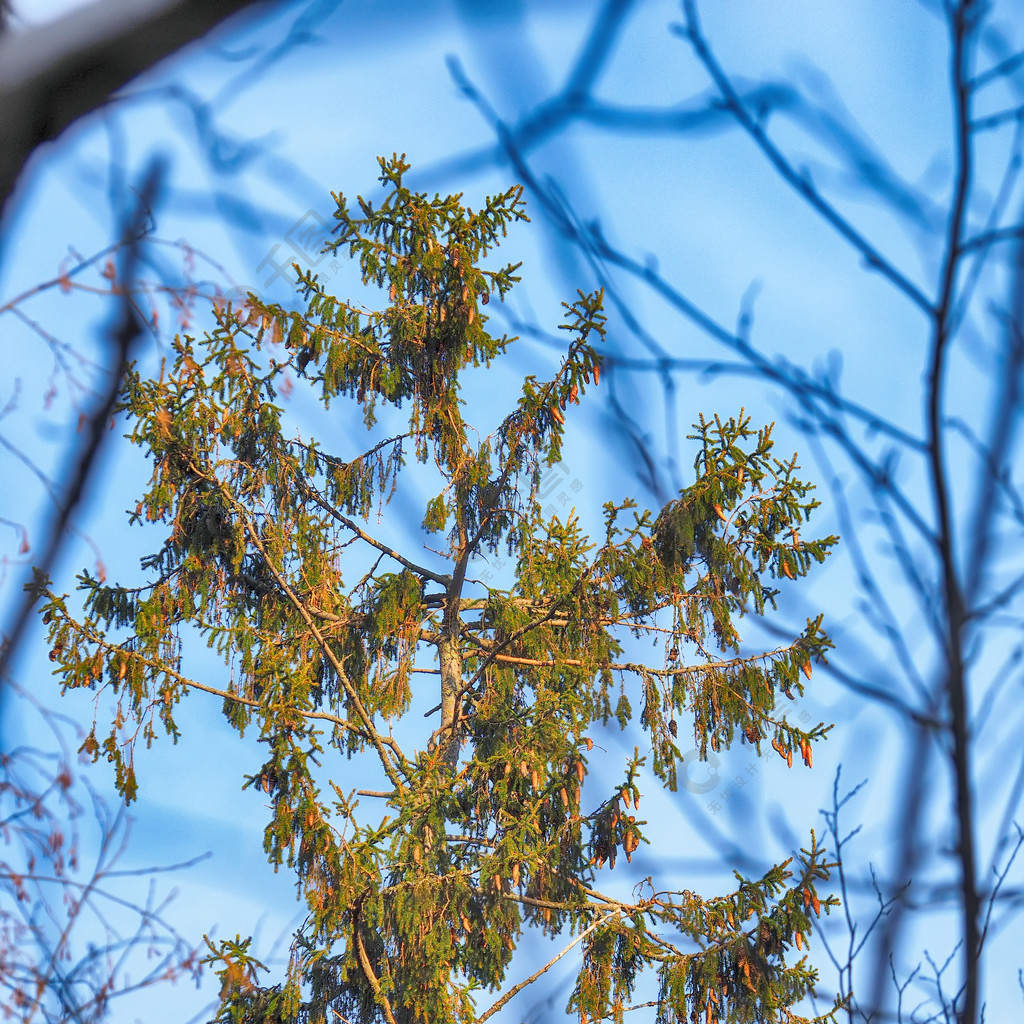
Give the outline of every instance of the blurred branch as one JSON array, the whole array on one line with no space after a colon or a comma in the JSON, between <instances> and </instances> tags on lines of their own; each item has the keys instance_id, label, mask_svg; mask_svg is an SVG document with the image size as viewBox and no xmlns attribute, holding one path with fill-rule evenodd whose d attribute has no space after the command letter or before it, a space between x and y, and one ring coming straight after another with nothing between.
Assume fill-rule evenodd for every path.
<instances>
[{"instance_id":1,"label":"blurred branch","mask_svg":"<svg viewBox=\"0 0 1024 1024\"><path fill-rule=\"evenodd\" d=\"M208 32L230 16L246 8L266 7L272 0L95 0L87 5L41 27L0 35L0 107L4 112L0 151L0 216L6 216L10 196L29 157L39 144L56 139L73 122L106 103L110 96L143 71Z\"/></svg>"},{"instance_id":2,"label":"blurred branch","mask_svg":"<svg viewBox=\"0 0 1024 1024\"><path fill-rule=\"evenodd\" d=\"M727 76L712 54L701 31L694 0L684 0L686 24L678 30L690 43L695 53L718 88L727 107L787 183L799 192L816 211L847 241L860 253L869 267L879 272L926 314L932 315L933 306L925 294L887 259L845 218L819 193L807 176L798 172L768 137L761 123L751 115Z\"/></svg>"},{"instance_id":3,"label":"blurred branch","mask_svg":"<svg viewBox=\"0 0 1024 1024\"><path fill-rule=\"evenodd\" d=\"M967 611L958 571L943 410L949 349L955 327L956 288L961 246L966 230L968 201L973 181L968 37L976 28L974 2L967 1L948 7L950 39L950 84L954 115L955 178L938 297L934 308L931 349L927 379L929 463L939 547L946 629L945 649L946 663L945 691L949 706L957 832L956 850L960 865L961 920L964 968L964 999L960 1022L974 1024L980 1011L981 905L977 882L975 823L971 777L972 756L964 646Z\"/></svg>"},{"instance_id":4,"label":"blurred branch","mask_svg":"<svg viewBox=\"0 0 1024 1024\"><path fill-rule=\"evenodd\" d=\"M98 458L133 344L146 328L129 291L125 288L121 293L118 319L111 329L112 356L105 391L99 395L85 425L85 443L71 457L71 462L63 476L67 483L54 517L48 526L40 560L36 563L35 576L37 581L48 577L61 546L66 529L81 498L93 466ZM160 188L164 172L163 161L153 160L145 173L131 223L125 226L123 237L131 241L121 250L121 267L116 279L121 282L134 281L138 255L138 244L151 220L151 212ZM31 614L36 597L35 586L29 586L9 629L5 629L0 654L0 688L9 677L10 666Z\"/></svg>"},{"instance_id":5,"label":"blurred branch","mask_svg":"<svg viewBox=\"0 0 1024 1024\"><path fill-rule=\"evenodd\" d=\"M84 795L72 773L68 730L80 731L67 717L48 710L15 685L12 690L32 707L52 735L56 750L50 753L22 743L0 758L0 829L6 841L0 851L0 1015L6 1020L95 1023L109 1019L110 1004L116 999L161 982L199 973L195 951L163 914L170 898L157 899L152 879L159 872L183 870L203 859L143 869L117 867L127 848L131 823L122 807L114 812L85 785ZM129 879L150 879L146 899L134 898L125 884Z\"/></svg>"},{"instance_id":6,"label":"blurred branch","mask_svg":"<svg viewBox=\"0 0 1024 1024\"><path fill-rule=\"evenodd\" d=\"M935 6L946 36L950 130L930 173L915 184L900 177L847 110L824 73L810 71L804 87L818 98L813 102L785 83L734 77L720 64L699 24L697 0L682 0L685 25L676 28L717 90L662 109L619 106L596 92L599 76L572 72L586 86L564 88L509 124L453 59L448 65L460 89L494 131L494 144L462 158L461 171L504 162L524 182L560 241L588 263L617 318L651 358L616 351L605 360L611 391L608 405L632 446L637 477L656 494L676 452L670 439L661 458L653 451L651 423L673 415L679 373L754 375L784 391L795 403L792 422L811 442L837 497L848 556L862 597L855 620L883 637L900 670L877 673L877 642L861 643L854 628L829 671L852 693L901 717L903 774L886 810L899 835L888 858L895 891L949 858L941 886L915 880L914 897L886 903L885 914L871 920L871 948L856 1011L866 1019L883 1014L891 967L899 1015L909 984L929 984L945 1018L974 1024L982 1012L982 923L988 891L979 878L979 764L1004 765L1017 738L1008 698L1018 653L992 659L1007 630L1019 633L1021 618L1012 614L1024 589L1017 563L1022 502L1014 479L1020 456L1020 406L1024 396L1023 227L1005 212L1017 198L1024 159L1024 107L1016 74L1024 64L1019 45L1002 42L999 18L974 0ZM584 122L618 136L666 131L681 139L725 127L724 116L740 128L786 185L920 314L920 382L884 406L871 388L860 403L840 393L838 379L755 349L749 337L750 310L742 307L735 331L710 313L707 302L658 269L657 258L608 241L594 214L576 215L568 187L532 167L532 151L543 134L545 166L551 166L552 135ZM820 175L884 210L889 226L911 224L926 274L910 273L887 246L876 245L794 155L791 134L768 132L768 119L777 113L837 158ZM649 290L706 339L726 347L737 362L676 357L641 320L636 300L617 271ZM909 941L910 917L929 912L930 892L957 918L951 960L927 958L932 976L913 970L900 982L892 953ZM932 846L930 816L940 763L948 770L942 839ZM665 405L637 404L627 392L631 372L658 380ZM1024 768L1005 792L999 836L1005 834L1024 789ZM980 117L969 108L977 91L996 82L1017 95L993 97ZM835 446L860 479L851 486L831 464L825 442ZM989 382L984 397L961 401L973 373ZM979 736L988 718L1001 731L1000 752ZM943 978L953 960L962 974L951 990ZM922 428L906 427L908 409L922 409ZM985 49L995 54L992 68L975 71ZM993 298L1009 276L1010 302ZM1001 128L994 171L990 137ZM975 322L983 305L995 328ZM1003 888L999 898L1011 913L1017 906ZM983 629L1001 638L984 650ZM985 161L986 179L979 180L974 160ZM931 189L939 168L951 179Z\"/></svg>"}]
</instances>

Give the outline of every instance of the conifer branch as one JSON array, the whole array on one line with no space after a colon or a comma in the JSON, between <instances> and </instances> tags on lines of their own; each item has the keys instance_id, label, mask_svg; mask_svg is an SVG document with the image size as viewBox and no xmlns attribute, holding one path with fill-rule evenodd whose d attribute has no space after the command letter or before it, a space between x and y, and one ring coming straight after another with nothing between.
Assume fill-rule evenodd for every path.
<instances>
[{"instance_id":1,"label":"conifer branch","mask_svg":"<svg viewBox=\"0 0 1024 1024\"><path fill-rule=\"evenodd\" d=\"M527 978L515 985L503 995L487 1010L478 1019L478 1024L482 1024L511 1000L514 996L537 980L574 948L586 939L589 934L609 921L615 915L608 915L594 922L540 968Z\"/></svg>"},{"instance_id":2,"label":"conifer branch","mask_svg":"<svg viewBox=\"0 0 1024 1024\"><path fill-rule=\"evenodd\" d=\"M306 480L300 485L320 508L360 539L389 557L422 578L431 580L447 588L452 582L452 576L437 573L408 559L395 549L371 536L352 520L340 512L322 497L317 489Z\"/></svg>"},{"instance_id":3,"label":"conifer branch","mask_svg":"<svg viewBox=\"0 0 1024 1024\"><path fill-rule=\"evenodd\" d=\"M76 624L75 629L83 638L97 647L110 653L118 653L136 664L144 666L186 688L207 693L233 703L258 710L268 710L268 706L259 700L201 682L176 670L167 663L109 641L104 636ZM328 712L290 708L292 712L304 719L325 721L368 741L372 739L362 728L339 716ZM384 743L391 744L392 739L381 737ZM151 701L150 707L154 707L157 701Z\"/></svg>"},{"instance_id":4,"label":"conifer branch","mask_svg":"<svg viewBox=\"0 0 1024 1024\"><path fill-rule=\"evenodd\" d=\"M515 660L499 653L529 633L539 628L553 618L558 608L557 600L544 616L525 625L512 633L486 654L485 659L462 689L462 696L472 691L484 674L487 668L497 660L506 661ZM583 583L582 578L562 600L566 600L575 595ZM571 659L560 659L557 664L572 664L583 665L582 661ZM483 647L482 641L470 634L467 638Z\"/></svg>"},{"instance_id":5,"label":"conifer branch","mask_svg":"<svg viewBox=\"0 0 1024 1024\"><path fill-rule=\"evenodd\" d=\"M376 1001L384 1013L388 1024L397 1024L389 999L383 992L379 981L371 965L361 934L358 914L356 916L353 925L353 935L355 939L359 961L364 974L371 987Z\"/></svg>"},{"instance_id":6,"label":"conifer branch","mask_svg":"<svg viewBox=\"0 0 1024 1024\"><path fill-rule=\"evenodd\" d=\"M258 551L282 592L303 619L335 671L363 724L365 738L375 747L383 769L398 791L404 787L384 748L389 745L401 762L405 763L404 756L393 739L380 736L342 665L313 621L313 615L304 602L298 597L270 558L260 537L251 522L244 506L236 500L224 483L204 473L190 459L189 468L200 478L217 487L227 504L236 510L254 548Z\"/></svg>"},{"instance_id":7,"label":"conifer branch","mask_svg":"<svg viewBox=\"0 0 1024 1024\"><path fill-rule=\"evenodd\" d=\"M406 760L394 740L380 735L347 673L314 621L304 602L299 599L268 555L258 533L245 514L245 510L226 489L222 487L222 492L231 505L242 514L244 527L253 545L263 558L264 562L289 600L313 635L340 680L351 703L363 725L367 737L375 749L383 769L397 790L405 789L402 779L387 753L385 746L391 747L406 773Z\"/></svg>"}]
</instances>

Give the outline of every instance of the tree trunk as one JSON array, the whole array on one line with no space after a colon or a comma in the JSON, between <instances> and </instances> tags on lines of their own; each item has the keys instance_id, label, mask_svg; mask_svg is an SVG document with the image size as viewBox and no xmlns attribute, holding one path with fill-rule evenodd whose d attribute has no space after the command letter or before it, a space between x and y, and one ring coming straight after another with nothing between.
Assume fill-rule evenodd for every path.
<instances>
[{"instance_id":1,"label":"tree trunk","mask_svg":"<svg viewBox=\"0 0 1024 1024\"><path fill-rule=\"evenodd\" d=\"M462 684L462 654L458 636L445 636L438 644L439 661L441 677L441 728L439 742L444 758L454 771L457 765L461 743L460 706L460 692Z\"/></svg>"}]
</instances>

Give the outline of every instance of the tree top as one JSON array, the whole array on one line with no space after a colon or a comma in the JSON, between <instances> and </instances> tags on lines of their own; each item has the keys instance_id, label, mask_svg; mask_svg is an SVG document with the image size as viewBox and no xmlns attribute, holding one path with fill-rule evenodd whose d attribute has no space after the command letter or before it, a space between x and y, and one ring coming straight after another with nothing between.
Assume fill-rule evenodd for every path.
<instances>
[{"instance_id":1,"label":"tree top","mask_svg":"<svg viewBox=\"0 0 1024 1024\"><path fill-rule=\"evenodd\" d=\"M132 371L121 407L154 472L130 520L161 539L132 586L81 576L82 609L50 592L45 603L53 659L64 686L107 691L114 706L109 732L94 725L83 750L111 761L125 799L136 797L135 742L178 733L174 708L190 692L214 694L235 729L255 732L263 751L244 783L270 805L264 846L272 864L291 868L308 909L283 983L262 988L247 939L209 947L223 983L220 1021L483 1022L526 986L509 979L516 948L528 928L565 942L583 956L569 1008L582 1020L621 1019L644 972L656 977L658 1021L802 1020L790 1011L814 986L814 970L785 956L808 940L823 906L815 887L830 867L818 842L724 896L705 899L649 877L626 902L599 888L603 876L651 841L637 811L645 786L678 786L680 720L689 721L700 757L740 741L812 764L812 746L830 727L799 728L779 710L778 697L798 694L831 644L817 617L789 643L772 650L747 649L739 631L745 616L770 616L783 581L799 581L837 540L801 535L816 504L793 459L775 457L770 427L755 428L745 414L697 420L695 481L656 515L629 499L604 505L604 533L591 538L574 514L549 516L538 497L541 473L560 459L562 439L582 399L600 382L606 322L600 290L565 304L566 347L552 377L528 375L489 430L466 423L460 390L467 373L505 356L512 338L490 334L484 308L507 297L519 265L484 265L512 222L526 220L520 185L470 210L459 195L430 198L405 186L407 162L381 159L381 204L335 195L336 236L327 249L353 258L380 309L335 297L315 274L297 267L300 310L260 301L216 309L216 327L201 339L178 337L173 360L154 381ZM360 408L367 436L303 442L290 426L281 399L299 388ZM614 725L637 730L638 745L620 772L591 759ZM401 546L377 527L399 507L423 510ZM501 587L473 578L471 566L503 553L512 563ZM223 659L225 678L215 681L194 666L197 640Z\"/></svg>"}]
</instances>

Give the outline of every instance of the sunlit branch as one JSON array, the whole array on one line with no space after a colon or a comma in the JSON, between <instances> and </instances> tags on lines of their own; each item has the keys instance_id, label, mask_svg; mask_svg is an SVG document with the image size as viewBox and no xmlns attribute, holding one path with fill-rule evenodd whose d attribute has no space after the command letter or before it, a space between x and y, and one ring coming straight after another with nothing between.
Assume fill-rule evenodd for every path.
<instances>
[{"instance_id":1,"label":"sunlit branch","mask_svg":"<svg viewBox=\"0 0 1024 1024\"><path fill-rule=\"evenodd\" d=\"M266 709L266 705L258 700L246 697L239 693L212 686L194 679L179 672L165 663L122 647L89 630L79 627L80 633L87 641L108 652L121 652L135 663L157 671L175 683L187 688L205 692L227 701L255 709ZM368 741L372 739L362 728L338 716L327 712L291 709L302 718L323 720ZM381 738L384 743L391 742L386 738Z\"/></svg>"},{"instance_id":2,"label":"sunlit branch","mask_svg":"<svg viewBox=\"0 0 1024 1024\"><path fill-rule=\"evenodd\" d=\"M305 481L302 486L317 505L324 511L343 525L353 534L371 546L385 554L417 575L446 587L451 584L451 576L437 573L411 561L389 546L371 536L348 517L341 513L322 497L317 489Z\"/></svg>"},{"instance_id":3,"label":"sunlit branch","mask_svg":"<svg viewBox=\"0 0 1024 1024\"><path fill-rule=\"evenodd\" d=\"M404 785L384 746L390 747L401 765L405 766L406 760L394 740L380 735L343 666L314 622L313 617L305 605L293 591L267 553L258 533L241 506L226 489L221 487L224 496L243 516L244 527L251 541L284 593L312 633L325 657L329 660L362 724L366 739L374 746L383 769L396 789L402 790Z\"/></svg>"},{"instance_id":4,"label":"sunlit branch","mask_svg":"<svg viewBox=\"0 0 1024 1024\"><path fill-rule=\"evenodd\" d=\"M546 963L531 975L512 987L478 1018L479 1024L481 1024L499 1010L517 994L538 979L574 948L583 941L589 934L609 921L613 915L607 915L594 922Z\"/></svg>"},{"instance_id":5,"label":"sunlit branch","mask_svg":"<svg viewBox=\"0 0 1024 1024\"><path fill-rule=\"evenodd\" d=\"M379 980L372 967L362 938L358 916L353 923L353 932L360 965L372 989L375 998L389 1024L397 1024L390 1002L383 991Z\"/></svg>"}]
</instances>

